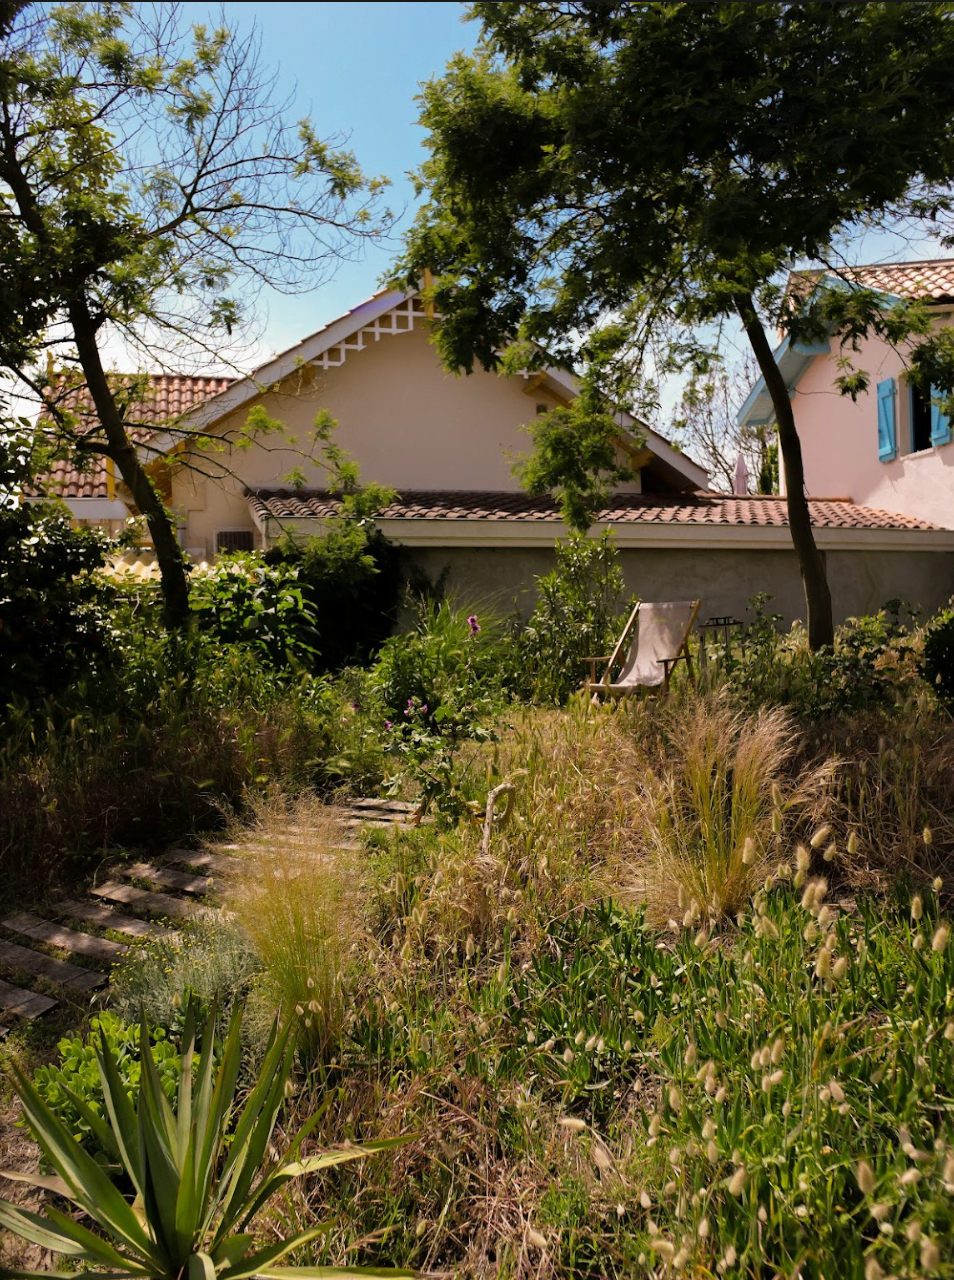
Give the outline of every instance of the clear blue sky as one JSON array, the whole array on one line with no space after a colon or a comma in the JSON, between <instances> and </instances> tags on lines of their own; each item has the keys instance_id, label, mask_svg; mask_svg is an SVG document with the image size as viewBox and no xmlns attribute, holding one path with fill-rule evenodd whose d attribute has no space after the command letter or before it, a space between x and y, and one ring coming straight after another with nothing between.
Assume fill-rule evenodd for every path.
<instances>
[{"instance_id":1,"label":"clear blue sky","mask_svg":"<svg viewBox=\"0 0 954 1280\"><path fill-rule=\"evenodd\" d=\"M337 133L351 134L349 143L365 173L387 176L393 183L386 200L395 211L408 207L396 233L409 224L414 193L406 177L426 156L415 98L422 83L441 72L454 52L473 49L480 24L464 21L465 5L451 2L290 2L208 4L192 0L181 7L184 19L218 25L223 11L229 28L239 34L256 26L261 34L263 63L279 71L279 94L297 91L296 117L309 114L322 137ZM362 261L342 264L333 280L314 294L289 298L277 295L269 301L264 355L288 347L371 294L397 254L399 240L368 251Z\"/></svg>"}]
</instances>

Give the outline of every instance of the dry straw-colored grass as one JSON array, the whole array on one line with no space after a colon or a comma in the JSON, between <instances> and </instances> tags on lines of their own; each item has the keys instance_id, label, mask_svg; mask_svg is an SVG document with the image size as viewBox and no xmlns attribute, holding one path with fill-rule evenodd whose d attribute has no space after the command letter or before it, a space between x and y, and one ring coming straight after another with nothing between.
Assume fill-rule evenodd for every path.
<instances>
[{"instance_id":1,"label":"dry straw-colored grass","mask_svg":"<svg viewBox=\"0 0 954 1280\"><path fill-rule=\"evenodd\" d=\"M261 967L259 993L264 1007L295 1023L299 1053L307 1064L321 1064L331 1054L349 1011L356 946L361 924L361 871L357 853L343 828L314 797L292 801L274 797L255 802L254 820L243 825L242 838L249 852L241 870L230 877L224 901Z\"/></svg>"},{"instance_id":2,"label":"dry straw-colored grass","mask_svg":"<svg viewBox=\"0 0 954 1280\"><path fill-rule=\"evenodd\" d=\"M749 713L735 711L723 698L702 696L660 706L655 760L651 742L642 741L621 752L615 772L626 812L626 835L619 873L625 894L645 902L649 916L659 922L675 921L687 927L732 916L745 909L755 889L778 864L799 830L822 820L828 808L835 767L829 762L799 770L792 767L799 743L795 726L786 712L778 708Z\"/></svg>"}]
</instances>

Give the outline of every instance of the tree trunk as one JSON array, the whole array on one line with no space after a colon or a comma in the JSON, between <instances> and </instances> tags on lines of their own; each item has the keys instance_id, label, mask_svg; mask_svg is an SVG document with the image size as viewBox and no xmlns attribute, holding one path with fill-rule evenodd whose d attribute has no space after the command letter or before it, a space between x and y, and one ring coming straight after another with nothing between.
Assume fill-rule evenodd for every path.
<instances>
[{"instance_id":1,"label":"tree trunk","mask_svg":"<svg viewBox=\"0 0 954 1280\"><path fill-rule=\"evenodd\" d=\"M96 340L95 328L84 298L70 303L68 311L80 361L97 415L106 436L107 448L104 453L114 461L139 510L145 517L151 534L160 572L164 622L170 630L182 628L187 624L190 614L187 568L173 523L158 492L139 461L136 450L127 433L107 379Z\"/></svg>"},{"instance_id":2,"label":"tree trunk","mask_svg":"<svg viewBox=\"0 0 954 1280\"><path fill-rule=\"evenodd\" d=\"M833 644L834 632L831 598L823 558L815 543L804 485L804 471L801 447L795 424L790 396L751 297L744 294L736 300L736 306L771 398L775 412L781 458L785 476L787 509L793 544L798 561L806 600L809 647L814 651Z\"/></svg>"}]
</instances>

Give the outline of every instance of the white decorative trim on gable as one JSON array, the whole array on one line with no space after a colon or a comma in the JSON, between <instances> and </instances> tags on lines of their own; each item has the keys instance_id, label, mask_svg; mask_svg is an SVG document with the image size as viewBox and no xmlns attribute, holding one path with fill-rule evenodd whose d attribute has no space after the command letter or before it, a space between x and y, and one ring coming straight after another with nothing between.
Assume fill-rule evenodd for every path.
<instances>
[{"instance_id":1,"label":"white decorative trim on gable","mask_svg":"<svg viewBox=\"0 0 954 1280\"><path fill-rule=\"evenodd\" d=\"M367 343L372 337L376 343L383 336L414 331L416 319L424 318L425 312L418 302L415 294L382 315L375 317L371 323L361 328L336 346L328 348L312 359L309 363L325 370L342 366L345 362L348 352L364 350Z\"/></svg>"}]
</instances>

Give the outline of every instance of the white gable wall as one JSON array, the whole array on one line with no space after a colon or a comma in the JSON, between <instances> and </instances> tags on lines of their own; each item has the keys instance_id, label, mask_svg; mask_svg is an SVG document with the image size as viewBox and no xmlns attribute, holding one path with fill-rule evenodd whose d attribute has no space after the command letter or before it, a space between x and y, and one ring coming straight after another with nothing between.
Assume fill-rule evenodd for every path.
<instances>
[{"instance_id":1,"label":"white gable wall","mask_svg":"<svg viewBox=\"0 0 954 1280\"><path fill-rule=\"evenodd\" d=\"M243 488L286 487L285 477L295 466L304 468L307 488L326 488L327 475L319 465L302 454L316 414L326 408L340 423L334 438L360 463L363 479L409 489L519 490L511 468L513 456L529 451L530 441L522 426L534 418L537 404L554 407L554 396L521 377L508 378L480 371L466 377L445 372L419 315L414 330L382 336L359 351L346 351L343 365L326 369L306 367L291 375L279 390L272 390L257 399L269 415L282 421L300 445L291 448L275 435L244 449L222 454L209 450L196 455L197 466L215 477L204 481L186 468L177 471L173 484L173 506L186 518L182 543L200 554L212 554L218 530L252 528ZM209 430L227 435L246 422L247 405ZM224 475L226 461L234 475Z\"/></svg>"}]
</instances>

